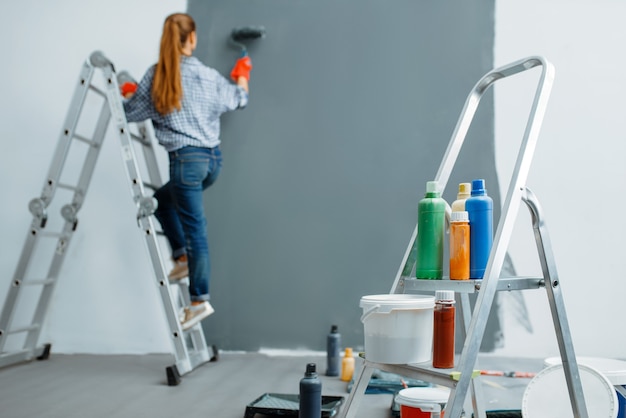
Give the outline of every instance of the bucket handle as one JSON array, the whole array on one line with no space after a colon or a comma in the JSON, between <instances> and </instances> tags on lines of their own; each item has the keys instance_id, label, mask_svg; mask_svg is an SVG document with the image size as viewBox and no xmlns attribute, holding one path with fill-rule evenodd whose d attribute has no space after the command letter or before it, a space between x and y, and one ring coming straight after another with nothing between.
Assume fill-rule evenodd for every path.
<instances>
[{"instance_id":1,"label":"bucket handle","mask_svg":"<svg viewBox=\"0 0 626 418\"><path fill-rule=\"evenodd\" d=\"M379 304L375 304L377 305L374 305L365 311L361 317L361 322L363 322L364 323L367 318L380 308L381 305Z\"/></svg>"}]
</instances>

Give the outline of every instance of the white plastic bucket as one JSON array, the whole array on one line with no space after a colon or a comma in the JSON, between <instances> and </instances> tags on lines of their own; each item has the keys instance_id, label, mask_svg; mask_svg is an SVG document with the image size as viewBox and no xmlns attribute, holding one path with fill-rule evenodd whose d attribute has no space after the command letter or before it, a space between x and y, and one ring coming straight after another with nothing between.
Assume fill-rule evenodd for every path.
<instances>
[{"instance_id":1,"label":"white plastic bucket","mask_svg":"<svg viewBox=\"0 0 626 418\"><path fill-rule=\"evenodd\" d=\"M522 401L522 417L527 418L572 418L573 414L564 371L562 364L555 364L540 371L530 382L525 390ZM596 369L579 362L578 367L587 411L590 418L618 418L618 400L615 389L609 379Z\"/></svg>"},{"instance_id":2,"label":"white plastic bucket","mask_svg":"<svg viewBox=\"0 0 626 418\"><path fill-rule=\"evenodd\" d=\"M443 418L444 414L444 409L449 397L450 391L448 388L431 387L417 387L413 388L407 388L399 391L395 399L396 403L400 406L400 418Z\"/></svg>"},{"instance_id":3,"label":"white plastic bucket","mask_svg":"<svg viewBox=\"0 0 626 418\"><path fill-rule=\"evenodd\" d=\"M618 411L617 418L626 418L626 361L608 358L586 357L578 357L577 355L576 360L579 365L582 364L589 366L597 370L605 376L615 388L618 401ZM544 365L549 366L561 364L561 357L551 357L544 360Z\"/></svg>"},{"instance_id":4,"label":"white plastic bucket","mask_svg":"<svg viewBox=\"0 0 626 418\"><path fill-rule=\"evenodd\" d=\"M418 363L431 361L432 356L434 296L398 294L368 295L360 299L360 307L364 309L361 319L364 325L365 349L365 356L369 361L393 364Z\"/></svg>"}]
</instances>

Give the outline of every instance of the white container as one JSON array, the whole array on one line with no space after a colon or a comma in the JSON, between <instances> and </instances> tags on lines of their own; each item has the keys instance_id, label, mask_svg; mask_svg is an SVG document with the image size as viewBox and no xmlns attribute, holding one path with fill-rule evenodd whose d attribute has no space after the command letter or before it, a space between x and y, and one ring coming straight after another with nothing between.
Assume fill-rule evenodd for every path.
<instances>
[{"instance_id":1,"label":"white container","mask_svg":"<svg viewBox=\"0 0 626 418\"><path fill-rule=\"evenodd\" d=\"M618 411L617 418L626 418L626 361L608 358L588 357L580 357L576 356L577 365L585 365L593 368L606 377L615 388L619 406ZM544 360L544 366L551 366L561 364L561 357L551 357Z\"/></svg>"},{"instance_id":2,"label":"white container","mask_svg":"<svg viewBox=\"0 0 626 418\"><path fill-rule=\"evenodd\" d=\"M360 299L360 306L363 310L361 321L364 325L365 349L365 356L369 361L382 363L397 364L430 362L432 358L433 324L434 296L400 294L367 295Z\"/></svg>"},{"instance_id":3,"label":"white container","mask_svg":"<svg viewBox=\"0 0 626 418\"><path fill-rule=\"evenodd\" d=\"M441 418L450 394L450 389L441 387L415 387L400 390L395 399L396 403L400 406L400 418Z\"/></svg>"},{"instance_id":4,"label":"white container","mask_svg":"<svg viewBox=\"0 0 626 418\"><path fill-rule=\"evenodd\" d=\"M563 367L560 363L548 367L539 372L528 384L524 392L522 400L522 417L527 418L574 418ZM590 418L617 418L619 407L616 391L610 380L595 368L579 363L578 367L587 411Z\"/></svg>"}]
</instances>

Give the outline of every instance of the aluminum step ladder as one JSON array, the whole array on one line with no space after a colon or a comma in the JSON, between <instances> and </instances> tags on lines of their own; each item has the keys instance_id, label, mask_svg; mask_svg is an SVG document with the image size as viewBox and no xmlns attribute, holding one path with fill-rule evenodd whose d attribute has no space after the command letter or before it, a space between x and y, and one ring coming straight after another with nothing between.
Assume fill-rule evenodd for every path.
<instances>
[{"instance_id":1,"label":"aluminum step ladder","mask_svg":"<svg viewBox=\"0 0 626 418\"><path fill-rule=\"evenodd\" d=\"M436 369L430 364L385 364L368 361L365 352L362 366L339 418L354 418L373 372L377 369L449 387L451 391L445 410L445 418L457 418L465 416L463 408L469 391L472 390L472 405L475 417L486 418L476 366L480 345L484 336L487 320L497 291L514 291L528 289L545 289L550 307L574 416L582 418L588 417L581 381L575 355L556 266L544 217L537 198L525 185L534 151L554 78L554 68L545 58L537 56L523 59L490 71L480 79L469 94L435 179L443 191L447 183L483 94L496 81L541 66L542 71L501 214L487 266L482 280L415 280L417 226L414 231L391 289L390 293L432 292L439 289L454 290L460 303L465 333L463 348L460 356L456 358L454 370ZM536 244L543 273L543 277L500 277L504 261L519 207L524 201L531 214ZM469 303L469 293L478 293L473 312Z\"/></svg>"},{"instance_id":2,"label":"aluminum step ladder","mask_svg":"<svg viewBox=\"0 0 626 418\"><path fill-rule=\"evenodd\" d=\"M217 360L218 352L215 346L208 346L200 323L186 331L182 330L179 315L182 308L189 305L188 278L169 282L159 246L164 242L163 234L155 229L153 214L157 204L151 193L146 195L146 189L157 190L162 184L154 148L153 130L150 120L130 125L126 119L119 87L123 82L133 80L127 72L116 73L113 63L97 50L83 64L78 81L41 195L29 201L29 209L33 217L0 317L0 367L34 359L47 359L52 345L38 342L50 303L71 239L78 225L77 215L84 202L104 138L111 120L121 142L122 156L133 200L137 209L136 217L139 229L145 239L165 312L176 363L165 368L169 386L179 385L182 376L204 363ZM60 208L60 232L46 231L49 217L56 215L48 210L59 188L69 192L71 200ZM91 104L94 94L96 102L100 98L102 103L92 136L84 136L79 133L86 123L91 129L89 116L84 113L88 96ZM53 248L51 261L46 271L39 273L44 277L34 277L31 270L43 265L38 247L47 245ZM69 160L77 160L82 166L76 182L63 183L67 175L62 176ZM35 303L31 323L24 325L12 325L26 303ZM16 340L18 349L5 351L8 338L18 336L24 340ZM94 74L98 71L102 73L105 88L98 87L94 82ZM144 165L140 166L135 150L139 146L144 159ZM25 296L26 288L38 288L39 294ZM147 182L141 178L141 167L147 171Z\"/></svg>"}]
</instances>

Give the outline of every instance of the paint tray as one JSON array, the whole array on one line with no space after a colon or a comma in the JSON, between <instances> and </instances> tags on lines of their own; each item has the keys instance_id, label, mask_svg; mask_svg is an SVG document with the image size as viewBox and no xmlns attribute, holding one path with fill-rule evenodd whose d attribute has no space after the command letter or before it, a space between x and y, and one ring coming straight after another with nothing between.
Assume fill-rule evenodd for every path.
<instances>
[{"instance_id":1,"label":"paint tray","mask_svg":"<svg viewBox=\"0 0 626 418\"><path fill-rule=\"evenodd\" d=\"M247 405L245 414L245 418L253 418L255 414L263 414L267 416L290 417L298 417L299 411L299 395L295 394L287 394L265 393L254 401ZM343 402L343 396L322 396L322 418L335 416L338 412L340 406Z\"/></svg>"}]
</instances>

